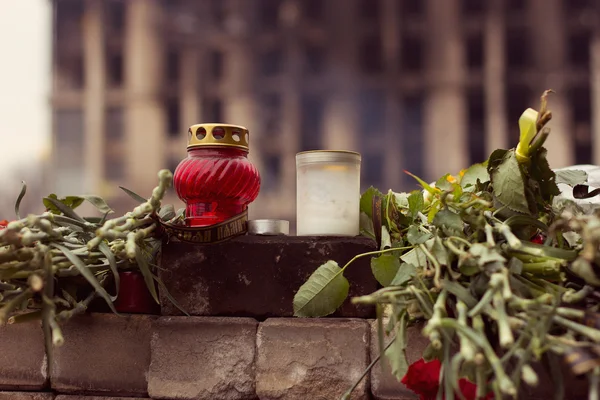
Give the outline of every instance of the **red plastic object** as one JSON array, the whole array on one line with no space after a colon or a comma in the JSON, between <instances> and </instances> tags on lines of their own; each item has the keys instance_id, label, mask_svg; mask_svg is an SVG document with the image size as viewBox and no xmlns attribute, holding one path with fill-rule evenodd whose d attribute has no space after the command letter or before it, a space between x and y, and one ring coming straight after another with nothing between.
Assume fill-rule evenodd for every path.
<instances>
[{"instance_id":1,"label":"red plastic object","mask_svg":"<svg viewBox=\"0 0 600 400\"><path fill-rule=\"evenodd\" d=\"M533 243L538 244L544 244L546 238L543 234L539 233L538 233L532 237L530 241Z\"/></svg>"},{"instance_id":2,"label":"red plastic object","mask_svg":"<svg viewBox=\"0 0 600 400\"><path fill-rule=\"evenodd\" d=\"M138 271L123 271L119 273L120 281L118 297L114 303L115 309L120 313L155 314L159 313L159 306L152 297L145 282L142 274Z\"/></svg>"},{"instance_id":3,"label":"red plastic object","mask_svg":"<svg viewBox=\"0 0 600 400\"><path fill-rule=\"evenodd\" d=\"M245 211L247 207L258 195L260 187L260 176L258 171L252 163L247 159L248 151L244 149L232 147L215 148L206 147L188 149L188 157L179 164L174 174L174 186L178 195L186 204L186 220L188 225L195 227L202 227L217 224L227 220Z\"/></svg>"}]
</instances>

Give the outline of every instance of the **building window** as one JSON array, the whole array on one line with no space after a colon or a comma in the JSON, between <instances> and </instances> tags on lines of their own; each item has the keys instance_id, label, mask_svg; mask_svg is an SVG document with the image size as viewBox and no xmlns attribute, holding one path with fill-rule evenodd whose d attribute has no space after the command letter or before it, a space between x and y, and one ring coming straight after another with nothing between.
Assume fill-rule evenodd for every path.
<instances>
[{"instance_id":1,"label":"building window","mask_svg":"<svg viewBox=\"0 0 600 400\"><path fill-rule=\"evenodd\" d=\"M467 98L468 116L468 147L471 164L485 161L486 157L485 128L484 124L485 116L485 97L483 87L478 87L469 89Z\"/></svg>"},{"instance_id":2,"label":"building window","mask_svg":"<svg viewBox=\"0 0 600 400\"><path fill-rule=\"evenodd\" d=\"M574 144L575 160L575 164L590 164L592 161L592 145L591 122L592 117L591 102L591 94L589 86L573 87L569 92L569 103L572 109L572 128Z\"/></svg>"},{"instance_id":3,"label":"building window","mask_svg":"<svg viewBox=\"0 0 600 400\"><path fill-rule=\"evenodd\" d=\"M268 29L273 29L277 27L279 23L279 14L282 0L262 0L258 8L260 27Z\"/></svg>"},{"instance_id":4,"label":"building window","mask_svg":"<svg viewBox=\"0 0 600 400\"><path fill-rule=\"evenodd\" d=\"M267 154L263 156L264 163L263 168L265 168L261 172L261 189L264 189L266 191L272 191L276 189L279 185L281 173L281 159L280 155L276 154Z\"/></svg>"},{"instance_id":5,"label":"building window","mask_svg":"<svg viewBox=\"0 0 600 400\"><path fill-rule=\"evenodd\" d=\"M210 122L218 123L223 122L223 105L221 99L212 98L208 98L203 101L203 105L202 116L203 120Z\"/></svg>"},{"instance_id":6,"label":"building window","mask_svg":"<svg viewBox=\"0 0 600 400\"><path fill-rule=\"evenodd\" d=\"M511 13L516 13L524 11L526 7L527 0L505 0L506 2L506 10Z\"/></svg>"},{"instance_id":7,"label":"building window","mask_svg":"<svg viewBox=\"0 0 600 400\"><path fill-rule=\"evenodd\" d=\"M60 1L54 1L56 13L55 14L55 24L57 31L57 40L59 43L63 40L67 40L81 36L81 26L84 10L84 2L79 0L62 0Z\"/></svg>"},{"instance_id":8,"label":"building window","mask_svg":"<svg viewBox=\"0 0 600 400\"><path fill-rule=\"evenodd\" d=\"M359 61L362 72L366 74L375 74L383 72L384 67L383 64L383 55L381 39L380 35L369 35L362 40L359 51Z\"/></svg>"},{"instance_id":9,"label":"building window","mask_svg":"<svg viewBox=\"0 0 600 400\"><path fill-rule=\"evenodd\" d=\"M533 98L532 91L527 85L513 85L515 84L507 86L506 97L506 107L508 119L508 127L518 127L518 121L523 112L528 108L531 107L531 101ZM508 141L511 143L516 143L519 139L519 129L508 129L511 134Z\"/></svg>"},{"instance_id":10,"label":"building window","mask_svg":"<svg viewBox=\"0 0 600 400\"><path fill-rule=\"evenodd\" d=\"M359 102L360 107L359 114L359 135L362 147L367 142L371 142L374 140L379 140L385 135L385 91L378 89L372 90L365 90L361 92Z\"/></svg>"},{"instance_id":11,"label":"building window","mask_svg":"<svg viewBox=\"0 0 600 400\"><path fill-rule=\"evenodd\" d=\"M172 137L176 137L180 135L180 115L179 98L171 98L166 101L167 127L167 134Z\"/></svg>"},{"instance_id":12,"label":"building window","mask_svg":"<svg viewBox=\"0 0 600 400\"><path fill-rule=\"evenodd\" d=\"M482 69L484 62L484 42L483 35L480 31L477 34L471 35L467 37L466 42L466 53L467 65L470 70L478 70Z\"/></svg>"},{"instance_id":13,"label":"building window","mask_svg":"<svg viewBox=\"0 0 600 400\"><path fill-rule=\"evenodd\" d=\"M301 0L300 4L302 8L302 13L304 18L309 21L320 21L323 19L324 11L324 5L326 2L322 0Z\"/></svg>"},{"instance_id":14,"label":"building window","mask_svg":"<svg viewBox=\"0 0 600 400\"><path fill-rule=\"evenodd\" d=\"M123 32L125 25L125 4L123 0L111 0L106 3L107 7L106 11L111 33L112 32Z\"/></svg>"},{"instance_id":15,"label":"building window","mask_svg":"<svg viewBox=\"0 0 600 400\"><path fill-rule=\"evenodd\" d=\"M263 129L266 134L272 136L273 134L277 134L280 129L281 123L281 98L279 94L275 93L264 94L261 98L263 122Z\"/></svg>"},{"instance_id":16,"label":"building window","mask_svg":"<svg viewBox=\"0 0 600 400\"><path fill-rule=\"evenodd\" d=\"M362 179L365 186L372 186L379 187L383 180L384 162L385 153L382 151L378 153L367 153L363 155L362 167L364 171L362 174Z\"/></svg>"},{"instance_id":17,"label":"building window","mask_svg":"<svg viewBox=\"0 0 600 400\"><path fill-rule=\"evenodd\" d=\"M462 0L462 11L465 15L474 16L478 16L484 14L486 10L487 1L483 0Z\"/></svg>"},{"instance_id":18,"label":"building window","mask_svg":"<svg viewBox=\"0 0 600 400\"><path fill-rule=\"evenodd\" d=\"M80 110L59 110L55 112L56 123L56 138L58 147L67 146L73 146L82 149L84 132L83 119L83 112Z\"/></svg>"},{"instance_id":19,"label":"building window","mask_svg":"<svg viewBox=\"0 0 600 400\"><path fill-rule=\"evenodd\" d=\"M402 70L409 72L418 72L422 70L424 66L424 48L425 44L422 37L406 31L401 37L400 52L400 63Z\"/></svg>"},{"instance_id":20,"label":"building window","mask_svg":"<svg viewBox=\"0 0 600 400\"><path fill-rule=\"evenodd\" d=\"M123 83L123 56L121 51L116 52L110 52L107 56L108 69L107 73L108 77L108 82L109 86L114 87L120 87Z\"/></svg>"},{"instance_id":21,"label":"building window","mask_svg":"<svg viewBox=\"0 0 600 400\"><path fill-rule=\"evenodd\" d=\"M167 82L173 84L179 82L179 78L180 56L176 51L172 50L168 50L166 56L166 74Z\"/></svg>"},{"instance_id":22,"label":"building window","mask_svg":"<svg viewBox=\"0 0 600 400\"><path fill-rule=\"evenodd\" d=\"M104 174L106 179L110 181L117 181L123 178L125 174L125 165L123 157L110 155L105 158L104 163Z\"/></svg>"},{"instance_id":23,"label":"building window","mask_svg":"<svg viewBox=\"0 0 600 400\"><path fill-rule=\"evenodd\" d=\"M177 167L181 161L181 160L182 159L171 156L168 160L167 169L173 173L174 173Z\"/></svg>"},{"instance_id":24,"label":"building window","mask_svg":"<svg viewBox=\"0 0 600 400\"><path fill-rule=\"evenodd\" d=\"M224 73L224 55L222 51L216 50L212 50L209 55L209 73L211 78L215 80L219 80L223 77Z\"/></svg>"},{"instance_id":25,"label":"building window","mask_svg":"<svg viewBox=\"0 0 600 400\"><path fill-rule=\"evenodd\" d=\"M531 40L529 36L529 31L523 27L518 28L511 28L506 30L506 37L505 58L507 61L507 66L510 68L522 68L529 67L532 61L531 56L531 45L530 47Z\"/></svg>"},{"instance_id":26,"label":"building window","mask_svg":"<svg viewBox=\"0 0 600 400\"><path fill-rule=\"evenodd\" d=\"M419 17L423 17L425 13L425 0L401 0L400 4L401 20L407 20L413 18Z\"/></svg>"},{"instance_id":27,"label":"building window","mask_svg":"<svg viewBox=\"0 0 600 400\"><path fill-rule=\"evenodd\" d=\"M266 77L270 77L278 75L282 72L283 68L283 53L281 48L276 48L270 50L259 56L259 60L260 72L262 76Z\"/></svg>"},{"instance_id":28,"label":"building window","mask_svg":"<svg viewBox=\"0 0 600 400\"><path fill-rule=\"evenodd\" d=\"M305 66L305 70L306 74L311 75L317 75L322 73L325 67L325 52L322 46L310 43L304 43Z\"/></svg>"},{"instance_id":29,"label":"building window","mask_svg":"<svg viewBox=\"0 0 600 400\"><path fill-rule=\"evenodd\" d=\"M122 108L118 107L111 107L106 110L105 123L105 137L107 141L119 141L123 139L124 133L124 125L123 112Z\"/></svg>"},{"instance_id":30,"label":"building window","mask_svg":"<svg viewBox=\"0 0 600 400\"><path fill-rule=\"evenodd\" d=\"M301 151L321 149L321 143L324 107L324 102L321 97L314 95L303 95L301 102Z\"/></svg>"},{"instance_id":31,"label":"building window","mask_svg":"<svg viewBox=\"0 0 600 400\"><path fill-rule=\"evenodd\" d=\"M59 89L73 89L78 90L83 88L85 84L84 65L83 58L81 53L75 54L69 54L65 52L59 51L57 55L56 76L56 87Z\"/></svg>"},{"instance_id":32,"label":"building window","mask_svg":"<svg viewBox=\"0 0 600 400\"><path fill-rule=\"evenodd\" d=\"M563 0L563 9L568 13L579 13L587 11L593 9L595 0Z\"/></svg>"},{"instance_id":33,"label":"building window","mask_svg":"<svg viewBox=\"0 0 600 400\"><path fill-rule=\"evenodd\" d=\"M381 8L381 4L380 0L361 0L359 6L359 17L369 22L377 22L380 20Z\"/></svg>"},{"instance_id":34,"label":"building window","mask_svg":"<svg viewBox=\"0 0 600 400\"><path fill-rule=\"evenodd\" d=\"M409 171L417 176L423 177L424 171L423 158L423 149L424 145L423 134L423 94L405 96L402 101L402 129L401 133L402 137L401 145L402 159L404 160L405 170ZM414 179L406 174L403 174L403 186L412 189L416 189Z\"/></svg>"},{"instance_id":35,"label":"building window","mask_svg":"<svg viewBox=\"0 0 600 400\"><path fill-rule=\"evenodd\" d=\"M590 52L591 38L590 32L584 31L570 34L568 40L568 55L570 64L574 67L584 68L587 69L590 65Z\"/></svg>"}]
</instances>

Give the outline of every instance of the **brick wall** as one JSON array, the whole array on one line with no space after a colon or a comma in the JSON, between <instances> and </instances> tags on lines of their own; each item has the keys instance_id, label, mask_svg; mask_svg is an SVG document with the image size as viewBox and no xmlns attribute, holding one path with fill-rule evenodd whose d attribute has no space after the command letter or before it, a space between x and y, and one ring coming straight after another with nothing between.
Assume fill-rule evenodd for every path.
<instances>
[{"instance_id":1,"label":"brick wall","mask_svg":"<svg viewBox=\"0 0 600 400\"><path fill-rule=\"evenodd\" d=\"M364 239L264 238L247 236L212 246L196 246L174 243L164 246L160 275L170 292L192 316L184 316L161 294L163 301L162 316L91 313L74 318L62 326L66 344L54 351L52 365L48 365L40 323L34 322L0 327L0 400L114 400L118 399L273 400L337 400L355 382L378 353L373 310L369 308L358 309L348 302L332 318L312 319L291 318L293 293L320 264L330 259L343 263L360 253L374 249L374 243ZM353 394L352 399L396 400L417 398L377 363ZM378 287L370 272L369 258L363 258L347 269L352 295L368 294ZM428 341L420 335L420 326L409 329L407 354L410 362L419 358ZM552 385L542 384L549 392L545 399L552 394ZM572 391L568 399L579 398ZM530 393L523 398L537 398ZM586 382L578 385L585 390Z\"/></svg>"}]
</instances>

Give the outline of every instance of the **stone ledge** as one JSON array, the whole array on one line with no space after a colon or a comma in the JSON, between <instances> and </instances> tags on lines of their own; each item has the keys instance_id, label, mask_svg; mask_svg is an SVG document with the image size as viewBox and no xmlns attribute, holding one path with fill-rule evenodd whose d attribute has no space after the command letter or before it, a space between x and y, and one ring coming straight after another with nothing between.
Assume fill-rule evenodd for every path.
<instances>
[{"instance_id":1,"label":"stone ledge","mask_svg":"<svg viewBox=\"0 0 600 400\"><path fill-rule=\"evenodd\" d=\"M376 250L375 242L364 237L343 238L317 237L258 236L246 235L222 243L202 246L173 241L162 246L160 277L171 294L188 314L200 316L239 316L263 319L269 317L289 317L293 315L293 295L319 265L331 259L342 265L360 253ZM378 285L371 272L369 257L357 260L344 274L351 284L349 298L333 317L349 317L374 318L374 307L352 305L349 299L355 296L368 294L378 289ZM162 292L162 315L183 315Z\"/></svg>"},{"instance_id":2,"label":"stone ledge","mask_svg":"<svg viewBox=\"0 0 600 400\"><path fill-rule=\"evenodd\" d=\"M72 395L59 395L53 400L145 400L149 398L117 397L110 397L94 396Z\"/></svg>"},{"instance_id":3,"label":"stone ledge","mask_svg":"<svg viewBox=\"0 0 600 400\"><path fill-rule=\"evenodd\" d=\"M148 392L153 399L225 400L255 400L255 365L257 320L246 318L190 317L162 317L155 322L152 343L152 357L148 377Z\"/></svg>"},{"instance_id":4,"label":"stone ledge","mask_svg":"<svg viewBox=\"0 0 600 400\"><path fill-rule=\"evenodd\" d=\"M0 327L1 346L0 357L0 390L40 390L47 386L47 364L44 346L43 332L39 322L24 323L9 325Z\"/></svg>"},{"instance_id":5,"label":"stone ledge","mask_svg":"<svg viewBox=\"0 0 600 400\"><path fill-rule=\"evenodd\" d=\"M139 315L87 314L72 319L62 326L65 342L63 346L55 349L55 359L52 368L51 387L60 393L78 393L103 394L121 396L145 396L147 392L147 373L150 362L151 323L154 317Z\"/></svg>"},{"instance_id":6,"label":"stone ledge","mask_svg":"<svg viewBox=\"0 0 600 400\"><path fill-rule=\"evenodd\" d=\"M0 392L0 400L51 400L55 399L54 395L53 393L35 392Z\"/></svg>"},{"instance_id":7,"label":"stone ledge","mask_svg":"<svg viewBox=\"0 0 600 400\"><path fill-rule=\"evenodd\" d=\"M260 325L257 334L257 395L262 400L274 400L339 399L363 373L369 363L369 356L368 352L370 335L369 324L364 320L341 319L294 319L279 318L268 320ZM353 394L351 399L369 399L368 378L363 380Z\"/></svg>"}]
</instances>

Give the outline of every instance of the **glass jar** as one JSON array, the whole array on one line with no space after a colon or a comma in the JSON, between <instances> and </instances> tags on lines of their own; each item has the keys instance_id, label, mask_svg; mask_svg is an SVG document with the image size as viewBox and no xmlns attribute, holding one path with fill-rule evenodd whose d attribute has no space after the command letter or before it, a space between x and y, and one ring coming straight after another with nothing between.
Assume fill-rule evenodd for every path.
<instances>
[{"instance_id":1,"label":"glass jar","mask_svg":"<svg viewBox=\"0 0 600 400\"><path fill-rule=\"evenodd\" d=\"M188 145L188 157L179 164L174 173L174 184L178 197L186 203L186 220L188 225L194 227L203 227L218 224L234 217L245 211L247 207L258 195L260 187L260 176L258 170L248 159L248 133L245 128L232 125L218 124L201 124L192 126L189 131L190 137Z\"/></svg>"},{"instance_id":2,"label":"glass jar","mask_svg":"<svg viewBox=\"0 0 600 400\"><path fill-rule=\"evenodd\" d=\"M320 236L355 236L359 234L360 196L360 171L361 157L359 153L347 151L332 151L321 150L297 153L296 158L297 180L297 236L315 235Z\"/></svg>"}]
</instances>

